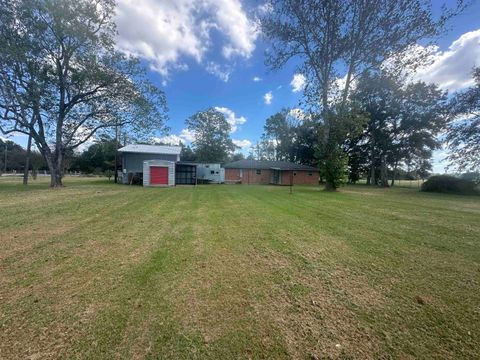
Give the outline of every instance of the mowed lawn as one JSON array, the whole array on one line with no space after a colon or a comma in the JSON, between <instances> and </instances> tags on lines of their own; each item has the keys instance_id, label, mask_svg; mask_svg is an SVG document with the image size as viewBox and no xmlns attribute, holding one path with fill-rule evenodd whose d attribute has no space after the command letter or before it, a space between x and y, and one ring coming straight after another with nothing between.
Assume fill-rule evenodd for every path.
<instances>
[{"instance_id":1,"label":"mowed lawn","mask_svg":"<svg viewBox=\"0 0 480 360\"><path fill-rule=\"evenodd\" d=\"M480 358L480 197L424 194L413 188L380 189L363 186L343 187L339 193L326 193L317 187L296 187L290 196L288 187L219 185L162 189L115 185L102 179L67 179L62 190L49 190L45 181L39 180L26 189L17 181L0 179L0 358L164 359L258 359L309 359L336 358L347 359Z\"/></svg>"}]
</instances>

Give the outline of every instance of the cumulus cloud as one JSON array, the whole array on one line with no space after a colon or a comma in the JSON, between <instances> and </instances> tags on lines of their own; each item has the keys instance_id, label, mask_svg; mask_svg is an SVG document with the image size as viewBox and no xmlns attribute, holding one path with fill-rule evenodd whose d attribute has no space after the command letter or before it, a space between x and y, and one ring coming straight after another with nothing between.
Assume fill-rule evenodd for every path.
<instances>
[{"instance_id":1,"label":"cumulus cloud","mask_svg":"<svg viewBox=\"0 0 480 360\"><path fill-rule=\"evenodd\" d=\"M228 123L230 124L232 133L236 131L237 131L239 125L243 125L247 120L244 116L236 116L235 112L228 108L224 107L215 107L215 109L224 115Z\"/></svg>"},{"instance_id":2,"label":"cumulus cloud","mask_svg":"<svg viewBox=\"0 0 480 360\"><path fill-rule=\"evenodd\" d=\"M187 129L183 129L180 134L179 137L184 140L188 142L191 142L195 140L195 133L192 131Z\"/></svg>"},{"instance_id":3,"label":"cumulus cloud","mask_svg":"<svg viewBox=\"0 0 480 360\"><path fill-rule=\"evenodd\" d=\"M432 63L429 65L418 70L414 77L415 80L421 80L430 83L434 83L438 84L440 88L451 91L459 90L467 87L473 85L472 68L480 65L480 29L474 31L468 32L462 35L451 44L447 50L441 51L436 47L432 56Z\"/></svg>"},{"instance_id":4,"label":"cumulus cloud","mask_svg":"<svg viewBox=\"0 0 480 360\"><path fill-rule=\"evenodd\" d=\"M185 0L167 1L145 0L118 0L116 20L119 33L117 45L120 50L147 60L150 64L152 69L166 77L172 69L186 70L185 59L192 59L199 63L204 63L205 55L214 45L220 48L224 58L229 59L235 56L250 58L255 48L255 42L258 36L258 28L255 22L249 19L239 0ZM222 34L219 38L220 43L214 44L211 35L213 31Z\"/></svg>"},{"instance_id":5,"label":"cumulus cloud","mask_svg":"<svg viewBox=\"0 0 480 360\"><path fill-rule=\"evenodd\" d=\"M241 140L237 139L232 139L232 142L237 146L243 149L246 149L251 147L252 143L250 140L245 139Z\"/></svg>"},{"instance_id":6,"label":"cumulus cloud","mask_svg":"<svg viewBox=\"0 0 480 360\"><path fill-rule=\"evenodd\" d=\"M173 135L169 135L161 137L154 137L152 140L156 143L158 143L170 145L178 145L182 142L186 142L179 136L175 135L171 134Z\"/></svg>"},{"instance_id":7,"label":"cumulus cloud","mask_svg":"<svg viewBox=\"0 0 480 360\"><path fill-rule=\"evenodd\" d=\"M294 108L289 110L288 115L298 121L302 121L305 120L306 116L307 116L305 112L302 109L298 108Z\"/></svg>"},{"instance_id":8,"label":"cumulus cloud","mask_svg":"<svg viewBox=\"0 0 480 360\"><path fill-rule=\"evenodd\" d=\"M303 90L305 86L306 82L306 79L304 75L299 73L295 74L294 74L293 78L290 84L292 87L292 91L295 92L299 92Z\"/></svg>"},{"instance_id":9,"label":"cumulus cloud","mask_svg":"<svg viewBox=\"0 0 480 360\"><path fill-rule=\"evenodd\" d=\"M254 83L255 82L259 82L262 81L262 78L261 78L257 76L256 76L254 77L253 78Z\"/></svg>"},{"instance_id":10,"label":"cumulus cloud","mask_svg":"<svg viewBox=\"0 0 480 360\"><path fill-rule=\"evenodd\" d=\"M270 91L266 93L263 98L264 99L264 103L268 105L270 105L273 99L273 95L271 91Z\"/></svg>"}]
</instances>

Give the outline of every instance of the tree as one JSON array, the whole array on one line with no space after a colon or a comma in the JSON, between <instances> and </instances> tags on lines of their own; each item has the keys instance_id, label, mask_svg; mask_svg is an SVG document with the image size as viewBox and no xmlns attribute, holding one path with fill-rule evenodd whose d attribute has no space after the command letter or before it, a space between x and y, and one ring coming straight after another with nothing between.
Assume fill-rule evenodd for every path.
<instances>
[{"instance_id":1,"label":"tree","mask_svg":"<svg viewBox=\"0 0 480 360\"><path fill-rule=\"evenodd\" d=\"M424 172L429 169L428 164L433 150L439 147L439 142L436 137L441 130L445 127L447 119L446 108L446 94L439 90L437 86L425 84L421 82L405 84L403 79L384 72L366 72L360 79L352 98L368 115L368 122L360 136L348 141L347 146L353 171L362 171L368 173L368 184L388 186L388 177L391 172L393 186L399 166L403 164L420 169ZM352 174L351 179L358 179L357 174Z\"/></svg>"},{"instance_id":2,"label":"tree","mask_svg":"<svg viewBox=\"0 0 480 360\"><path fill-rule=\"evenodd\" d=\"M283 110L269 117L266 121L264 127L264 135L263 140L267 142L269 141L274 145L275 153L275 160L290 161L294 161L293 157L294 125L289 116L289 109L283 109Z\"/></svg>"},{"instance_id":3,"label":"tree","mask_svg":"<svg viewBox=\"0 0 480 360\"><path fill-rule=\"evenodd\" d=\"M76 149L97 133L106 132L117 126L121 126L123 130L144 134L164 127L166 108L164 94L145 79L145 73L138 60L118 52L115 48L116 29L113 21L115 4L114 0L26 0L0 2L0 104L0 131L5 134L19 132L31 136L47 163L51 174L51 187L61 186L65 157L68 152Z\"/></svg>"},{"instance_id":4,"label":"tree","mask_svg":"<svg viewBox=\"0 0 480 360\"><path fill-rule=\"evenodd\" d=\"M463 8L463 1L453 10L445 8L438 20L433 19L430 2L418 0L271 0L272 11L262 19L262 30L266 37L272 41L272 50L267 53L267 64L276 69L283 67L291 58L302 59L297 71L306 77L305 95L307 103L321 114L319 118L323 128L320 140L320 159L325 169L327 190L335 190L343 171L337 172L340 162L338 158L343 156L341 148L347 134L339 134L338 130L344 128L331 123L350 117L345 114L352 83L357 75L367 69L378 68L388 59L404 60L414 65L418 63L418 56L398 56L417 45L418 40L435 37L441 32L446 21ZM343 87L339 88L337 79L339 67L346 69ZM341 94L340 99L335 96L335 90ZM341 139L340 143L334 143L333 138Z\"/></svg>"},{"instance_id":5,"label":"tree","mask_svg":"<svg viewBox=\"0 0 480 360\"><path fill-rule=\"evenodd\" d=\"M480 67L477 67L472 74L476 84L465 91L455 94L451 102L451 107L453 118L448 128L447 141L451 153L448 157L452 165L456 165L458 171L467 171L476 172L480 171Z\"/></svg>"},{"instance_id":6,"label":"tree","mask_svg":"<svg viewBox=\"0 0 480 360\"><path fill-rule=\"evenodd\" d=\"M196 161L196 156L191 147L182 143L180 143L181 147L181 150L180 157L182 161Z\"/></svg>"},{"instance_id":7,"label":"tree","mask_svg":"<svg viewBox=\"0 0 480 360\"><path fill-rule=\"evenodd\" d=\"M222 163L228 160L231 153L237 148L233 143L230 137L231 126L227 121L222 113L212 108L198 112L186 120L187 129L194 133L194 139L192 143L193 150L197 161L204 162L217 162Z\"/></svg>"},{"instance_id":8,"label":"tree","mask_svg":"<svg viewBox=\"0 0 480 360\"><path fill-rule=\"evenodd\" d=\"M107 137L102 137L95 142L95 143L91 145L75 159L71 167L86 173L108 173L114 174L115 166L115 155L118 145L115 140ZM117 169L118 167L120 164L117 164Z\"/></svg>"},{"instance_id":9,"label":"tree","mask_svg":"<svg viewBox=\"0 0 480 360\"><path fill-rule=\"evenodd\" d=\"M237 152L239 153L234 153L231 158L231 160L232 162L242 160L246 159L245 158L245 157L243 153Z\"/></svg>"},{"instance_id":10,"label":"tree","mask_svg":"<svg viewBox=\"0 0 480 360\"><path fill-rule=\"evenodd\" d=\"M6 171L15 171L19 172L25 170L26 164L27 151L22 147L14 142L9 140L2 140L0 137L0 172ZM40 154L36 151L31 151L30 155L29 170L33 170L35 172L41 168L46 168L46 165ZM5 167L5 158L7 162ZM5 155L5 150L7 154Z\"/></svg>"}]
</instances>

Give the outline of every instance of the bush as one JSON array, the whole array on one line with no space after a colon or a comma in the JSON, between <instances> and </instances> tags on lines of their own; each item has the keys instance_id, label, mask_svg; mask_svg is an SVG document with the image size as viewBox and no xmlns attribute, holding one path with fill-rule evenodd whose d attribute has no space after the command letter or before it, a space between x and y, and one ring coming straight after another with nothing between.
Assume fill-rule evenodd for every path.
<instances>
[{"instance_id":1,"label":"bush","mask_svg":"<svg viewBox=\"0 0 480 360\"><path fill-rule=\"evenodd\" d=\"M463 179L448 175L439 175L430 177L426 182L422 184L421 190L426 192L430 192L451 193L468 195L477 194L476 185L473 181Z\"/></svg>"}]
</instances>

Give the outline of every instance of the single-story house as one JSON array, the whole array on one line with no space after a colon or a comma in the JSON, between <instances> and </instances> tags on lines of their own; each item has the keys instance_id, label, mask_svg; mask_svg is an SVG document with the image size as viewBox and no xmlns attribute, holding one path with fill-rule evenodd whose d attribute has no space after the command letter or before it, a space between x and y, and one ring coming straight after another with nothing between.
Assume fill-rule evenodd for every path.
<instances>
[{"instance_id":1,"label":"single-story house","mask_svg":"<svg viewBox=\"0 0 480 360\"><path fill-rule=\"evenodd\" d=\"M225 183L258 184L265 184L288 185L292 184L315 185L319 184L319 172L317 168L285 161L274 161L252 160L246 159L233 162L225 165Z\"/></svg>"},{"instance_id":2,"label":"single-story house","mask_svg":"<svg viewBox=\"0 0 480 360\"><path fill-rule=\"evenodd\" d=\"M194 185L200 182L207 183L224 183L224 169L218 164L212 164L185 162L180 162L181 147L177 146L151 145L128 145L117 150L122 154L122 183L130 185L135 178L141 180L144 186L163 186L186 185Z\"/></svg>"}]
</instances>

